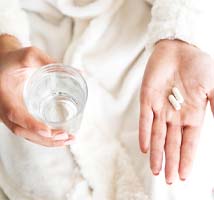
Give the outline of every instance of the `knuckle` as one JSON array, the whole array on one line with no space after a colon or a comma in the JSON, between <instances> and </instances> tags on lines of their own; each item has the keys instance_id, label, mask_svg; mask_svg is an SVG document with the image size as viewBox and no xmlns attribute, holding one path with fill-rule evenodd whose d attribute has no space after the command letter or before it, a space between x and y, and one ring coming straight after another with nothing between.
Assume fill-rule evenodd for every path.
<instances>
[{"instance_id":1,"label":"knuckle","mask_svg":"<svg viewBox=\"0 0 214 200\"><path fill-rule=\"evenodd\" d=\"M163 112L162 114L161 109L153 109L153 113L154 117L155 118L161 121L163 121Z\"/></svg>"},{"instance_id":2,"label":"knuckle","mask_svg":"<svg viewBox=\"0 0 214 200\"><path fill-rule=\"evenodd\" d=\"M140 124L139 126L139 130L140 134L149 134L149 133L151 130L143 124L144 125Z\"/></svg>"},{"instance_id":3,"label":"knuckle","mask_svg":"<svg viewBox=\"0 0 214 200\"><path fill-rule=\"evenodd\" d=\"M35 56L37 54L38 50L36 47L31 47L33 46L29 47L25 48L25 49L22 59L22 64L24 65L28 65L32 60Z\"/></svg>"},{"instance_id":4,"label":"knuckle","mask_svg":"<svg viewBox=\"0 0 214 200\"><path fill-rule=\"evenodd\" d=\"M151 158L155 158L156 160L157 157L161 157L163 153L163 150L162 149L153 147L154 148L151 148L150 154Z\"/></svg>"},{"instance_id":5,"label":"knuckle","mask_svg":"<svg viewBox=\"0 0 214 200\"><path fill-rule=\"evenodd\" d=\"M175 119L171 119L171 120L167 122L168 127L170 127L170 129L173 129L171 130L176 131L181 128L182 124L182 122L176 118Z\"/></svg>"},{"instance_id":6,"label":"knuckle","mask_svg":"<svg viewBox=\"0 0 214 200\"><path fill-rule=\"evenodd\" d=\"M177 140L178 141L167 141L167 144L165 145L165 149L168 153L172 153L179 150L181 146L181 141Z\"/></svg>"},{"instance_id":7,"label":"knuckle","mask_svg":"<svg viewBox=\"0 0 214 200\"><path fill-rule=\"evenodd\" d=\"M35 132L37 131L37 128L34 122L33 124L32 121L29 117L26 117L26 119L24 121L28 129L29 129Z\"/></svg>"},{"instance_id":8,"label":"knuckle","mask_svg":"<svg viewBox=\"0 0 214 200\"><path fill-rule=\"evenodd\" d=\"M29 54L33 54L37 52L38 50L36 47L32 46L26 48L26 53Z\"/></svg>"},{"instance_id":9,"label":"knuckle","mask_svg":"<svg viewBox=\"0 0 214 200\"><path fill-rule=\"evenodd\" d=\"M152 133L152 137L153 141L154 139L158 141L162 141L165 137L165 133L161 130L156 129L154 130L153 128Z\"/></svg>"},{"instance_id":10,"label":"knuckle","mask_svg":"<svg viewBox=\"0 0 214 200\"><path fill-rule=\"evenodd\" d=\"M11 109L12 110L8 110L6 114L6 116L10 122L11 121L14 122L15 118L15 111Z\"/></svg>"}]
</instances>

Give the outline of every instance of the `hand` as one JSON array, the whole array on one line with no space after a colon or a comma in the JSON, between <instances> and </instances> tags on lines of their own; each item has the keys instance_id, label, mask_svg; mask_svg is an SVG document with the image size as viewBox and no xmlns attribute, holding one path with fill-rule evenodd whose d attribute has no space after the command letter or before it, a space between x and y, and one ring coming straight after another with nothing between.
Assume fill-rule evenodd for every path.
<instances>
[{"instance_id":1,"label":"hand","mask_svg":"<svg viewBox=\"0 0 214 200\"><path fill-rule=\"evenodd\" d=\"M142 152L146 153L150 149L150 163L151 169L154 175L158 175L161 170L164 151L165 153L166 163L165 166L165 177L168 184L172 184L178 173L181 180L185 180L190 172L193 162L205 113L205 110L208 100L210 100L212 109L214 106L214 94L213 90L214 82L214 64L212 59L193 46L177 40L172 41L166 40L162 40L157 43L153 52L148 62L142 83L141 94L141 111L139 129L139 139ZM181 110L176 111L168 101L168 97L171 93L173 86L177 87L183 96L185 101L182 105Z\"/></svg>"},{"instance_id":2,"label":"hand","mask_svg":"<svg viewBox=\"0 0 214 200\"><path fill-rule=\"evenodd\" d=\"M15 134L33 142L42 145L50 147L61 146L65 145L73 140L73 136L70 136L62 130L52 130L47 126L41 122L33 118L28 112L24 104L22 95L24 83L28 76L38 67L55 62L48 56L40 50L34 47L21 48L20 44L14 37L5 35L7 36L0 36L0 98L0 118L9 129Z\"/></svg>"}]
</instances>

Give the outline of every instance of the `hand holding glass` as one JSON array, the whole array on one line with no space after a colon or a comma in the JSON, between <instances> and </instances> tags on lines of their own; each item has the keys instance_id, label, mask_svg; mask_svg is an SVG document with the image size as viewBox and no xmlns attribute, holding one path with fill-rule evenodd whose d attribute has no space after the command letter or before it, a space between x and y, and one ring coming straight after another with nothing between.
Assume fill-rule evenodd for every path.
<instances>
[{"instance_id":1,"label":"hand holding glass","mask_svg":"<svg viewBox=\"0 0 214 200\"><path fill-rule=\"evenodd\" d=\"M88 91L86 82L79 72L75 69L69 66L61 64L51 64L42 67L35 71L32 75L26 82L24 89L24 100L28 110L35 118L42 121L53 129L62 129L70 133L73 133L79 129L85 104L86 104Z\"/></svg>"}]
</instances>

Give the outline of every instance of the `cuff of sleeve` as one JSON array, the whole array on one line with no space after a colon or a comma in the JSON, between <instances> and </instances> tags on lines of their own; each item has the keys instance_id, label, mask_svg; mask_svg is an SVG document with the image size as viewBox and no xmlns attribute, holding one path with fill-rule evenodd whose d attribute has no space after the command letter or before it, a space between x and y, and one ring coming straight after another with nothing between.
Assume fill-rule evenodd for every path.
<instances>
[{"instance_id":1,"label":"cuff of sleeve","mask_svg":"<svg viewBox=\"0 0 214 200\"><path fill-rule=\"evenodd\" d=\"M23 46L24 47L28 46L30 45L29 34L29 26L26 15L23 10L19 9L21 8L16 8L14 5L9 8L7 10L5 6L4 9L2 6L0 9L0 34L7 34L15 36L21 43Z\"/></svg>"},{"instance_id":2,"label":"cuff of sleeve","mask_svg":"<svg viewBox=\"0 0 214 200\"><path fill-rule=\"evenodd\" d=\"M160 0L155 3L152 10L152 19L148 29L148 38L146 48L152 48L156 42L162 39L179 39L186 42L199 48L206 53L214 57L214 26L211 25L211 22L214 17L214 6L212 2L207 0L203 0L203 5L199 4L198 1L192 2L192 0L173 0L174 4L168 2L171 0Z\"/></svg>"}]
</instances>

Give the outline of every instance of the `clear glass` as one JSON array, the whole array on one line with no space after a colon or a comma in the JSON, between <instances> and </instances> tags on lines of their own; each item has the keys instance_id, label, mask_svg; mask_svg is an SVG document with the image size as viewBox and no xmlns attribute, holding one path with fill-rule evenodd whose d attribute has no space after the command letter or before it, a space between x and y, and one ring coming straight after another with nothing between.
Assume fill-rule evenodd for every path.
<instances>
[{"instance_id":1,"label":"clear glass","mask_svg":"<svg viewBox=\"0 0 214 200\"><path fill-rule=\"evenodd\" d=\"M54 129L62 129L69 132L69 133L73 133L79 129L81 122L82 116L87 99L88 91L86 82L80 73L75 69L73 67L61 64L50 64L40 68L33 73L26 82L24 88L24 101L26 105L29 112L37 119L43 122L49 126Z\"/></svg>"}]
</instances>

